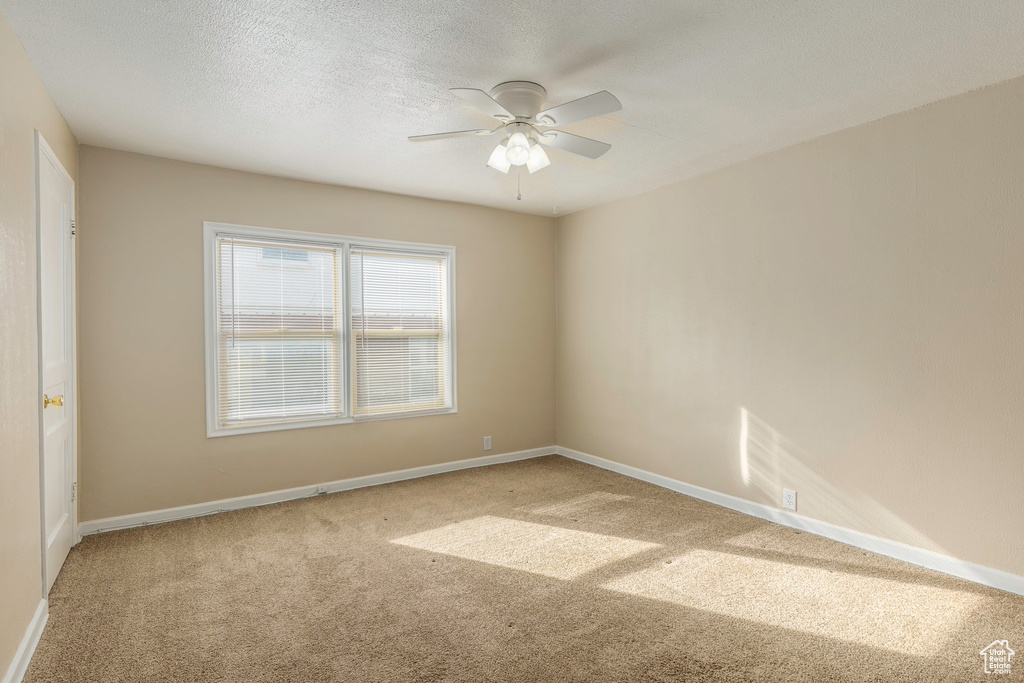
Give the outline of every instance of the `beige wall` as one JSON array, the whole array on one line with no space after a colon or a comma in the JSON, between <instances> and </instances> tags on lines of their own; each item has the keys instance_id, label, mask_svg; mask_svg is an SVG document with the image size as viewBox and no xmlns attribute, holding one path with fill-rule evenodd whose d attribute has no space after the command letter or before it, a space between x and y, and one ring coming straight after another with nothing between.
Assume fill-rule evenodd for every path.
<instances>
[{"instance_id":1,"label":"beige wall","mask_svg":"<svg viewBox=\"0 0 1024 683\"><path fill-rule=\"evenodd\" d=\"M77 141L43 87L5 16L0 12L0 677L7 671L42 596L41 539L39 492L39 387L38 378L34 130L40 131L74 179L77 174Z\"/></svg>"},{"instance_id":2,"label":"beige wall","mask_svg":"<svg viewBox=\"0 0 1024 683\"><path fill-rule=\"evenodd\" d=\"M782 487L797 489L801 514L945 553L1024 576L1024 416L1024 79L1018 79L777 152L714 173L563 218L558 229L557 443L565 446L746 499L779 506ZM740 445L744 409L748 411L746 447Z\"/></svg>"},{"instance_id":3,"label":"beige wall","mask_svg":"<svg viewBox=\"0 0 1024 683\"><path fill-rule=\"evenodd\" d=\"M82 447L80 458L81 519L85 521L481 456L483 435L493 436L493 454L554 445L554 221L487 208L294 181L84 146L81 150L79 314ZM457 248L458 414L206 439L205 414L202 224L204 220L326 233L452 245Z\"/></svg>"}]
</instances>

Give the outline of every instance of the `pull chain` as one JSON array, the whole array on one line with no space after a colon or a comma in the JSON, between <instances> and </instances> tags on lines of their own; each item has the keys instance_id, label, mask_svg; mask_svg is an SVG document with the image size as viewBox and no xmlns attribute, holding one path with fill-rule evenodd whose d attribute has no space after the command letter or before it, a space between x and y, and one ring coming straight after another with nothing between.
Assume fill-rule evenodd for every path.
<instances>
[{"instance_id":1,"label":"pull chain","mask_svg":"<svg viewBox=\"0 0 1024 683\"><path fill-rule=\"evenodd\" d=\"M518 166L517 169L517 198L516 196L517 201L521 201L522 198L521 193L521 166Z\"/></svg>"}]
</instances>

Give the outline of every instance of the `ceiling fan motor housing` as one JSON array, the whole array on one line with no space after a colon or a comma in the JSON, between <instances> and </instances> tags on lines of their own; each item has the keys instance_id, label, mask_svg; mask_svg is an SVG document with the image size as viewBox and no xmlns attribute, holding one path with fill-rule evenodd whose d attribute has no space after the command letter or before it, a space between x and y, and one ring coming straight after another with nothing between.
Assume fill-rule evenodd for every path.
<instances>
[{"instance_id":1,"label":"ceiling fan motor housing","mask_svg":"<svg viewBox=\"0 0 1024 683\"><path fill-rule=\"evenodd\" d=\"M546 96L546 90L538 84L525 81L510 81L494 86L489 95L518 119L531 119L543 109Z\"/></svg>"},{"instance_id":2,"label":"ceiling fan motor housing","mask_svg":"<svg viewBox=\"0 0 1024 683\"><path fill-rule=\"evenodd\" d=\"M517 132L522 132L528 139L535 140L540 136L533 127L527 123L523 122L514 122L505 125L504 132L506 140L512 135Z\"/></svg>"}]
</instances>

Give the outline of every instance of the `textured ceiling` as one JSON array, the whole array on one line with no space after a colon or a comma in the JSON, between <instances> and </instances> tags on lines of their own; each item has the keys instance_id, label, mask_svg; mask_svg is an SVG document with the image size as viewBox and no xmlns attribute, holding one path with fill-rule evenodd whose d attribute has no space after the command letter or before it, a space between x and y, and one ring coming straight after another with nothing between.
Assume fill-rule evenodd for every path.
<instances>
[{"instance_id":1,"label":"textured ceiling","mask_svg":"<svg viewBox=\"0 0 1024 683\"><path fill-rule=\"evenodd\" d=\"M271 174L481 204L541 214L565 213L645 190L791 144L1024 73L1024 3L1020 0L679 0L657 3L598 0L513 2L438 0L177 0L0 0L2 7L61 111L82 143ZM594 162L551 149L551 167L522 178L522 202L516 202L516 173L505 176L484 167L495 138L468 138L409 144L406 135L481 127L490 121L447 92L449 87L489 88L511 79L533 80L547 87L549 106L607 88L623 102L622 112L565 128L613 144L611 152Z\"/></svg>"}]
</instances>

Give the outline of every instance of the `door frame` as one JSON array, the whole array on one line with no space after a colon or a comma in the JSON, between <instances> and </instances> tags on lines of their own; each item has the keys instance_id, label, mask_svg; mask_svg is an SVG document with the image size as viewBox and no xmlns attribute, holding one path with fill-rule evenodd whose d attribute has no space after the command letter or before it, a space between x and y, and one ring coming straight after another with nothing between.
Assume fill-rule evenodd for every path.
<instances>
[{"instance_id":1,"label":"door frame","mask_svg":"<svg viewBox=\"0 0 1024 683\"><path fill-rule=\"evenodd\" d=\"M41 193L42 169L44 163L50 163L71 187L70 217L72 234L65 242L65 253L67 257L71 295L69 299L69 324L66 330L70 366L69 381L72 411L69 411L71 450L71 474L72 492L71 511L72 547L81 540L78 523L77 466L77 416L78 412L77 379L77 292L75 227L76 195L76 184L39 130L35 130L35 185L36 289L38 385L36 395L39 430L39 473L42 595L45 600L48 596L45 478L45 431L42 400L44 376L42 349L42 312Z\"/></svg>"}]
</instances>

